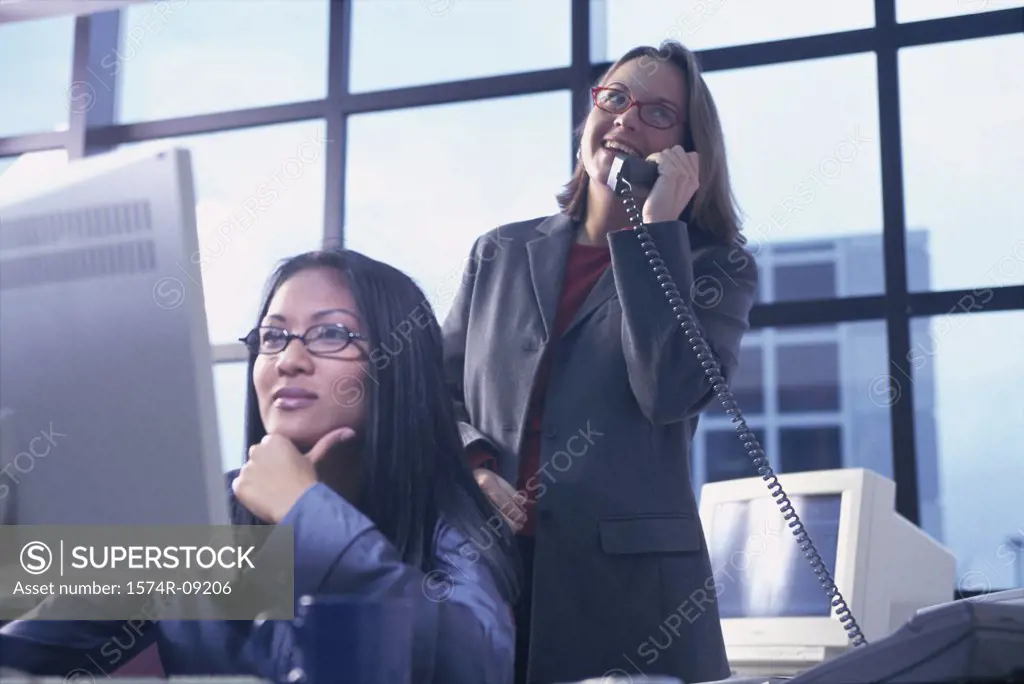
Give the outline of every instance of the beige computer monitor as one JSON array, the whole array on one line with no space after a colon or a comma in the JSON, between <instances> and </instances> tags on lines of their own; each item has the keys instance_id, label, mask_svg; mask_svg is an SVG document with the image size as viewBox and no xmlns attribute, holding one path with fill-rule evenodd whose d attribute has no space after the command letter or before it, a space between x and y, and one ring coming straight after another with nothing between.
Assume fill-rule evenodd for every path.
<instances>
[{"instance_id":1,"label":"beige computer monitor","mask_svg":"<svg viewBox=\"0 0 1024 684\"><path fill-rule=\"evenodd\" d=\"M852 646L848 635L762 477L756 477L705 484L701 491L700 511L715 574L715 587L729 661L738 674L790 674L832 658ZM868 642L890 634L921 608L952 600L956 582L956 561L953 554L895 511L895 482L865 468L778 474L778 480Z\"/></svg>"}]
</instances>

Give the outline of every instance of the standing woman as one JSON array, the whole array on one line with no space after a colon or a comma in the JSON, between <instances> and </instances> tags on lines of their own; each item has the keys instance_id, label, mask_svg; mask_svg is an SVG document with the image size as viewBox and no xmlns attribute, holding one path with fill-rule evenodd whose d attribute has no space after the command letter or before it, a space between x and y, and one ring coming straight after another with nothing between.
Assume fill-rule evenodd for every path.
<instances>
[{"instance_id":1,"label":"standing woman","mask_svg":"<svg viewBox=\"0 0 1024 684\"><path fill-rule=\"evenodd\" d=\"M517 682L571 681L611 674L666 674L692 683L729 677L712 573L690 474L691 442L699 414L714 396L699 362L679 326L620 202L606 183L615 154L629 154L657 162L660 176L649 193L635 192L644 223L728 380L734 376L756 289L757 271L752 255L744 248L728 177L723 136L716 108L692 53L676 42L665 42L660 49L638 46L619 59L593 89L594 107L581 128L579 160L571 180L559 196L560 214L501 226L478 239L444 330L446 373L460 412L462 436L480 485L517 531L527 571L525 594L517 611Z\"/></svg>"}]
</instances>

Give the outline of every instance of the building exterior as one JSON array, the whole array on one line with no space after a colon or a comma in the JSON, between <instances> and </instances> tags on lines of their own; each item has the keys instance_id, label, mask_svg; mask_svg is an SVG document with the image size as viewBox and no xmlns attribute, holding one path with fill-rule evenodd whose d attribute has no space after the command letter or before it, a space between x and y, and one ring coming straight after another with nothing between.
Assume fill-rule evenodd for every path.
<instances>
[{"instance_id":1,"label":"building exterior","mask_svg":"<svg viewBox=\"0 0 1024 684\"><path fill-rule=\"evenodd\" d=\"M889 408L893 399L901 401L900 392L891 393L885 321L873 321L753 330L745 337L741 352L741 370L731 386L749 427L754 431L776 473L863 466L892 478L891 422ZM881 292L885 274L879 233L833 239L749 246L756 255L760 272L758 302L770 302L875 295ZM939 502L933 363L912 364L913 373L921 526L937 539L943 538ZM753 476L755 471L731 421L716 400L700 418L693 451L693 481L697 491L706 482ZM928 232L908 231L907 259L910 290L928 290L929 275ZM928 336L929 319L921 318L911 320L913 339ZM910 378L896 377L900 387L906 387Z\"/></svg>"}]
</instances>

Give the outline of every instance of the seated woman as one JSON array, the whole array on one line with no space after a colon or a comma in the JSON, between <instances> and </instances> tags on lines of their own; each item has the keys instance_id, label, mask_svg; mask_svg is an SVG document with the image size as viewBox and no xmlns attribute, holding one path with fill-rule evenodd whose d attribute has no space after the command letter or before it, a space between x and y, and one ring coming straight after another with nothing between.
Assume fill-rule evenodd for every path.
<instances>
[{"instance_id":1,"label":"seated woman","mask_svg":"<svg viewBox=\"0 0 1024 684\"><path fill-rule=\"evenodd\" d=\"M414 682L505 684L513 677L514 633L510 607L517 594L513 539L468 470L452 404L444 383L441 332L421 290L402 272L355 252L342 250L305 253L283 263L272 277L256 328L243 339L250 351L246 425L248 456L245 466L227 475L233 524L291 524L295 537L295 594L412 598L418 611L414 629ZM167 675L249 674L283 682L298 662L295 627L291 621L159 621L132 632L120 621L68 622L22 619L0 629L0 665L31 673L63 676L74 670L100 674L100 649L114 637L121 644L135 636L120 665L155 642ZM380 344L397 331L402 335L402 350L383 356ZM430 595L439 578L445 585L440 596Z\"/></svg>"}]
</instances>

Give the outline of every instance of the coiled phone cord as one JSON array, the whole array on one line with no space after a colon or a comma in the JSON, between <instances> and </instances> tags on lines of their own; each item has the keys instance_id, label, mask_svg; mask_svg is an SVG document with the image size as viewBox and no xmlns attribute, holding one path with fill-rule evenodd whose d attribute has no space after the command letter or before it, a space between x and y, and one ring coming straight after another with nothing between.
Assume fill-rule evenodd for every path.
<instances>
[{"instance_id":1,"label":"coiled phone cord","mask_svg":"<svg viewBox=\"0 0 1024 684\"><path fill-rule=\"evenodd\" d=\"M758 473L768 484L768 489L774 498L822 588L829 597L837 615L854 647L865 645L867 641L793 506L778 480L755 436L747 425L740 409L722 374L717 360L702 336L694 319L644 224L628 181L622 178L617 189L626 210L628 218L655 275L689 343L704 369L705 375L726 412L738 426L737 432Z\"/></svg>"}]
</instances>

